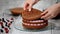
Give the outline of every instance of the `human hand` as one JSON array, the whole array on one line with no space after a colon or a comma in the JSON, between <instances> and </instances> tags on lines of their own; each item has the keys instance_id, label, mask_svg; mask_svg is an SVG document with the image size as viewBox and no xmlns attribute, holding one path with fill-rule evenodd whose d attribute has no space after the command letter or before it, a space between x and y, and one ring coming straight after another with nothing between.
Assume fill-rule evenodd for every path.
<instances>
[{"instance_id":1,"label":"human hand","mask_svg":"<svg viewBox=\"0 0 60 34\"><path fill-rule=\"evenodd\" d=\"M60 12L60 4L55 4L45 10L41 15L42 15L42 17L40 17L46 20L56 17Z\"/></svg>"},{"instance_id":2,"label":"human hand","mask_svg":"<svg viewBox=\"0 0 60 34\"><path fill-rule=\"evenodd\" d=\"M24 10L29 9L27 10L31 11L32 6L39 1L37 0L26 0L26 2L24 4Z\"/></svg>"}]
</instances>

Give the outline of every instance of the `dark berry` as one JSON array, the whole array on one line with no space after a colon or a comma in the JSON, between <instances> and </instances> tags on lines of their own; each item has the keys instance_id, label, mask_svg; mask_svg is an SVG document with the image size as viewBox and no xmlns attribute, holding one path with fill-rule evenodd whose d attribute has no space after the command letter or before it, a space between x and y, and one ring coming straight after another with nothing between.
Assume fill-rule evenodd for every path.
<instances>
[{"instance_id":1,"label":"dark berry","mask_svg":"<svg viewBox=\"0 0 60 34\"><path fill-rule=\"evenodd\" d=\"M10 23L12 24L12 20Z\"/></svg>"},{"instance_id":2,"label":"dark berry","mask_svg":"<svg viewBox=\"0 0 60 34\"><path fill-rule=\"evenodd\" d=\"M3 22L0 22L1 27L3 24Z\"/></svg>"},{"instance_id":3,"label":"dark berry","mask_svg":"<svg viewBox=\"0 0 60 34\"><path fill-rule=\"evenodd\" d=\"M9 25L8 27L10 27Z\"/></svg>"},{"instance_id":4,"label":"dark berry","mask_svg":"<svg viewBox=\"0 0 60 34\"><path fill-rule=\"evenodd\" d=\"M12 17L11 20L14 20Z\"/></svg>"},{"instance_id":5,"label":"dark berry","mask_svg":"<svg viewBox=\"0 0 60 34\"><path fill-rule=\"evenodd\" d=\"M11 29L9 25L8 27L10 29Z\"/></svg>"},{"instance_id":6,"label":"dark berry","mask_svg":"<svg viewBox=\"0 0 60 34\"><path fill-rule=\"evenodd\" d=\"M0 20L1 22L1 18Z\"/></svg>"},{"instance_id":7,"label":"dark berry","mask_svg":"<svg viewBox=\"0 0 60 34\"><path fill-rule=\"evenodd\" d=\"M9 28L11 26L6 26Z\"/></svg>"},{"instance_id":8,"label":"dark berry","mask_svg":"<svg viewBox=\"0 0 60 34\"><path fill-rule=\"evenodd\" d=\"M4 30L0 29L0 30L3 34L3 31Z\"/></svg>"},{"instance_id":9,"label":"dark berry","mask_svg":"<svg viewBox=\"0 0 60 34\"><path fill-rule=\"evenodd\" d=\"M6 21L5 26L7 26L7 22Z\"/></svg>"},{"instance_id":10,"label":"dark berry","mask_svg":"<svg viewBox=\"0 0 60 34\"><path fill-rule=\"evenodd\" d=\"M4 28L3 24L1 27Z\"/></svg>"},{"instance_id":11,"label":"dark berry","mask_svg":"<svg viewBox=\"0 0 60 34\"><path fill-rule=\"evenodd\" d=\"M6 22L3 17L2 20L4 22Z\"/></svg>"},{"instance_id":12,"label":"dark berry","mask_svg":"<svg viewBox=\"0 0 60 34\"><path fill-rule=\"evenodd\" d=\"M12 24L10 23L7 25L10 26Z\"/></svg>"}]
</instances>

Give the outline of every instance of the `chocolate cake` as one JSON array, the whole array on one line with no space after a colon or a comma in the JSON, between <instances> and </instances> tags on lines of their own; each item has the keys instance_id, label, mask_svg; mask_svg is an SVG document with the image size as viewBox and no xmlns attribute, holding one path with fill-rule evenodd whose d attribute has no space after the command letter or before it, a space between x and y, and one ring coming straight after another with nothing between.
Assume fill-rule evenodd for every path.
<instances>
[{"instance_id":1,"label":"chocolate cake","mask_svg":"<svg viewBox=\"0 0 60 34\"><path fill-rule=\"evenodd\" d=\"M23 23L22 24L24 28L31 29L41 29L46 27L47 25L48 27L48 20L41 19L41 15L42 11L38 10L33 8L31 11L29 11L27 10L22 13Z\"/></svg>"},{"instance_id":2,"label":"chocolate cake","mask_svg":"<svg viewBox=\"0 0 60 34\"><path fill-rule=\"evenodd\" d=\"M14 15L18 15L22 14L23 10L23 8L21 7L16 7L18 8L14 8L10 9L11 13Z\"/></svg>"}]
</instances>

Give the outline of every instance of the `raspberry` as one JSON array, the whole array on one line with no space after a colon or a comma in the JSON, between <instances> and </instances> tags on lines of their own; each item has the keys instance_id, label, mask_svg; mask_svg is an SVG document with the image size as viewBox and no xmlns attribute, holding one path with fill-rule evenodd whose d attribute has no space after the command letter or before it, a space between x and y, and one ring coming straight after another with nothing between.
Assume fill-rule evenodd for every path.
<instances>
[{"instance_id":1,"label":"raspberry","mask_svg":"<svg viewBox=\"0 0 60 34\"><path fill-rule=\"evenodd\" d=\"M3 24L3 22L0 22L1 27Z\"/></svg>"},{"instance_id":2,"label":"raspberry","mask_svg":"<svg viewBox=\"0 0 60 34\"><path fill-rule=\"evenodd\" d=\"M9 32L8 28L4 28L5 32L8 33L9 33Z\"/></svg>"},{"instance_id":3,"label":"raspberry","mask_svg":"<svg viewBox=\"0 0 60 34\"><path fill-rule=\"evenodd\" d=\"M11 20L14 20L12 17Z\"/></svg>"},{"instance_id":4,"label":"raspberry","mask_svg":"<svg viewBox=\"0 0 60 34\"><path fill-rule=\"evenodd\" d=\"M10 26L12 24L10 23L7 25Z\"/></svg>"}]
</instances>

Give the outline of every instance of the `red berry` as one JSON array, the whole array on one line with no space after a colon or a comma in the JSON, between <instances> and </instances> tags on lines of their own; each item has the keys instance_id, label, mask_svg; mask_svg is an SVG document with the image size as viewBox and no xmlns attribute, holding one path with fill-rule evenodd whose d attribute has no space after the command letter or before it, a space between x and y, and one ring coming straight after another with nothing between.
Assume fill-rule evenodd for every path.
<instances>
[{"instance_id":1,"label":"red berry","mask_svg":"<svg viewBox=\"0 0 60 34\"><path fill-rule=\"evenodd\" d=\"M12 17L11 20L14 20Z\"/></svg>"},{"instance_id":2,"label":"red berry","mask_svg":"<svg viewBox=\"0 0 60 34\"><path fill-rule=\"evenodd\" d=\"M7 25L10 26L12 24L10 23Z\"/></svg>"},{"instance_id":3,"label":"red berry","mask_svg":"<svg viewBox=\"0 0 60 34\"><path fill-rule=\"evenodd\" d=\"M8 28L4 28L5 32L8 33L9 33L9 32Z\"/></svg>"}]
</instances>

